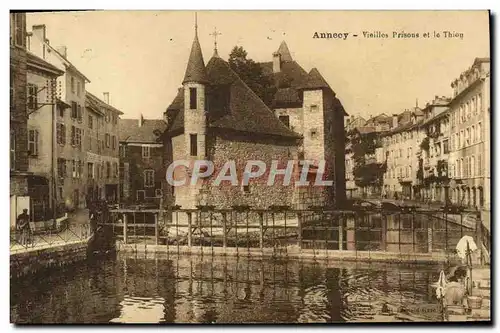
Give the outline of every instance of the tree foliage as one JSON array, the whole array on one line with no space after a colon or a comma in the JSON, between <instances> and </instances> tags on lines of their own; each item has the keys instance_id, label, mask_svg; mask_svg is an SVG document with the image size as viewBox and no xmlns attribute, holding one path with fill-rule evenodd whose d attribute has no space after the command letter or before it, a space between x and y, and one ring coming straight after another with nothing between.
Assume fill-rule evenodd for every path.
<instances>
[{"instance_id":1,"label":"tree foliage","mask_svg":"<svg viewBox=\"0 0 500 333\"><path fill-rule=\"evenodd\" d=\"M272 78L264 73L261 66L251 59L247 58L247 53L241 46L235 46L232 50L229 56L229 64L230 66L248 86L254 93L262 99L267 106L271 107L273 99L276 89Z\"/></svg>"},{"instance_id":2,"label":"tree foliage","mask_svg":"<svg viewBox=\"0 0 500 333\"><path fill-rule=\"evenodd\" d=\"M360 187L371 186L381 186L383 183L383 175L386 171L386 163L366 163L366 156L375 154L375 151L378 145L378 140L376 133L363 134L351 133L351 140L354 164L353 173L356 185Z\"/></svg>"}]
</instances>

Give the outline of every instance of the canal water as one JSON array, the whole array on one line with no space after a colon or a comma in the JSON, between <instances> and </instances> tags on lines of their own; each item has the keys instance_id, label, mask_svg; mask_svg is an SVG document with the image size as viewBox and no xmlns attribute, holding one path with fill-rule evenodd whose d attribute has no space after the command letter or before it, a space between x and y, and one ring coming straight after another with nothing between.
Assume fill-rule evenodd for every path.
<instances>
[{"instance_id":1,"label":"canal water","mask_svg":"<svg viewBox=\"0 0 500 333\"><path fill-rule=\"evenodd\" d=\"M438 280L440 267L386 265L263 259L255 260L232 257L167 256L153 259L149 259L122 254L112 257L96 259L62 270L54 271L44 275L20 280L11 279L11 322L16 323L306 323L351 322L393 320L391 316L382 315L383 308L395 309L401 306L423 307L436 302L434 289L430 285ZM437 320L431 312L426 319Z\"/></svg>"}]
</instances>

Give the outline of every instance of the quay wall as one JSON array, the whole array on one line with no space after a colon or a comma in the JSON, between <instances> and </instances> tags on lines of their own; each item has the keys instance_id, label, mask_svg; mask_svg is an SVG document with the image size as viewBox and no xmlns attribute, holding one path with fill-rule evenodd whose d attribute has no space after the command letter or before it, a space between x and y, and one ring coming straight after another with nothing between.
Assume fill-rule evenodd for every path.
<instances>
[{"instance_id":1,"label":"quay wall","mask_svg":"<svg viewBox=\"0 0 500 333\"><path fill-rule=\"evenodd\" d=\"M88 248L90 241L90 237L89 239L62 244L53 246L13 253L10 256L10 278L16 278L32 274L39 273L47 269L66 266L78 262L83 261L87 259Z\"/></svg>"}]
</instances>

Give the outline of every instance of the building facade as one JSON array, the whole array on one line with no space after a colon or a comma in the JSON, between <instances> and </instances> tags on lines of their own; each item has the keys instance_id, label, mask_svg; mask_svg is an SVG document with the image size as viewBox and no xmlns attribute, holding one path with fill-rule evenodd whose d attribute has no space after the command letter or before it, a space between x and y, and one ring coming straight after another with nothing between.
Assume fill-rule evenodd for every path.
<instances>
[{"instance_id":1,"label":"building facade","mask_svg":"<svg viewBox=\"0 0 500 333\"><path fill-rule=\"evenodd\" d=\"M65 73L51 64L29 52L27 56L28 61L27 70L27 110L29 114L28 125L28 150L30 175L28 179L28 184L31 201L30 216L33 222L44 221L51 219L58 215L56 208L57 179L55 171L57 167L56 130L55 126L57 117L56 110L56 96L57 78Z\"/></svg>"},{"instance_id":2,"label":"building facade","mask_svg":"<svg viewBox=\"0 0 500 333\"><path fill-rule=\"evenodd\" d=\"M420 128L421 139L419 153L418 167L421 172L416 175L416 179L419 186L417 198L425 200L443 203L450 202L449 189L450 171L449 155L451 151L450 140L450 126L449 107L450 98L435 96L434 100L426 104L423 110L424 118Z\"/></svg>"},{"instance_id":3,"label":"building facade","mask_svg":"<svg viewBox=\"0 0 500 333\"><path fill-rule=\"evenodd\" d=\"M103 93L103 101L87 91L85 106L86 111L85 120L85 139L83 143L86 152L85 163L84 178L86 182L86 198L87 202L105 200L109 203L116 203L120 201L120 192L119 187L120 183L119 162L119 117L124 113L110 105L109 97L109 93Z\"/></svg>"},{"instance_id":4,"label":"building facade","mask_svg":"<svg viewBox=\"0 0 500 333\"><path fill-rule=\"evenodd\" d=\"M119 145L120 153L119 157L120 167L120 195L125 203L150 203L159 204L159 198L164 196L164 184L166 168L164 160L164 149L163 142L159 141L159 134L163 133L166 127L166 123L160 119L144 119L141 115L141 119L120 119Z\"/></svg>"},{"instance_id":5,"label":"building facade","mask_svg":"<svg viewBox=\"0 0 500 333\"><path fill-rule=\"evenodd\" d=\"M325 161L327 167L325 179L333 180L333 186L326 189L319 196L317 203L329 206L334 205L340 206L345 200L346 187L345 172L345 141L344 124L346 113L342 104L334 91L323 77L317 68L312 68L308 73L293 59L286 43L283 41L273 56L272 62L259 63L265 73L275 84L275 92L272 103L272 108L276 116L288 127L304 138L299 145L299 158L313 161L313 167L318 167L319 161ZM298 193L300 200L306 199L310 192Z\"/></svg>"},{"instance_id":6,"label":"building facade","mask_svg":"<svg viewBox=\"0 0 500 333\"><path fill-rule=\"evenodd\" d=\"M481 209L489 217L491 203L490 152L491 147L490 134L490 58L476 58L471 67L452 82L453 98L450 103L450 116L451 130L450 137L452 149L449 159L452 166L451 171L452 180L450 184L452 202Z\"/></svg>"},{"instance_id":7,"label":"building facade","mask_svg":"<svg viewBox=\"0 0 500 333\"><path fill-rule=\"evenodd\" d=\"M57 97L59 102L57 104L56 144L58 158L57 165L57 174L58 180L57 199L59 204L64 206L68 209L73 209L85 207L86 188L85 183L84 169L86 156L84 141L85 126L84 122L85 114L85 85L91 81L73 65L67 58L67 49L63 46L56 48L51 46L48 39L45 25L36 25L32 27L32 32L28 34L28 44L30 52L43 59L64 72L57 80Z\"/></svg>"},{"instance_id":8,"label":"building facade","mask_svg":"<svg viewBox=\"0 0 500 333\"><path fill-rule=\"evenodd\" d=\"M28 170L29 166L28 151L28 134L27 130L28 122L28 117L26 104L27 100L27 62L26 39L26 13L10 13L10 161L10 208L11 212L10 221L11 228L15 228L17 216L22 213L23 209L30 209L30 202L28 192Z\"/></svg>"}]
</instances>

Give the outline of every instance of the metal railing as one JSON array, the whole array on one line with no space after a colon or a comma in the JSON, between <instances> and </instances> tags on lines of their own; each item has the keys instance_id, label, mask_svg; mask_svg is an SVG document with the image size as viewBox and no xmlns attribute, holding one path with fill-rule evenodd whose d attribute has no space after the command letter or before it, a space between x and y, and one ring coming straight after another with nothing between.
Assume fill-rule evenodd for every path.
<instances>
[{"instance_id":1,"label":"metal railing","mask_svg":"<svg viewBox=\"0 0 500 333\"><path fill-rule=\"evenodd\" d=\"M387 252L405 254L424 254L439 253L451 256L455 251L455 246L463 235L476 236L478 225L468 224L461 215L429 210L397 211L393 212L379 209L352 211L336 211L324 209L306 209L298 210L276 207L264 210L235 207L231 209L215 209L211 207L202 207L198 209L177 209L169 210L147 209L119 209L110 211L109 220L104 224L112 227L114 233L123 244L166 245L168 252L169 247L179 247L209 249L213 252L216 248L230 249L236 253L266 251L287 256L297 250L312 250L313 255L334 251L369 252Z\"/></svg>"},{"instance_id":2,"label":"metal railing","mask_svg":"<svg viewBox=\"0 0 500 333\"><path fill-rule=\"evenodd\" d=\"M29 251L72 243L85 240L92 236L93 233L89 223L73 225L69 224L65 224L58 230L50 229L42 231L34 231L30 229L17 230L11 230L10 235L10 252L15 253Z\"/></svg>"}]
</instances>

